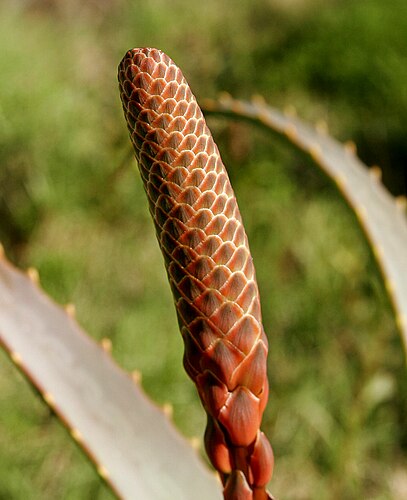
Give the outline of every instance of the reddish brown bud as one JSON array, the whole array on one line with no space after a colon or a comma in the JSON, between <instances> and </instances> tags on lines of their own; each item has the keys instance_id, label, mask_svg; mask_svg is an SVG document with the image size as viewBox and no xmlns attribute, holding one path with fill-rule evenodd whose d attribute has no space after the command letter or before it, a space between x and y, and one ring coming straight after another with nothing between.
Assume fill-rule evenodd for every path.
<instances>
[{"instance_id":1,"label":"reddish brown bud","mask_svg":"<svg viewBox=\"0 0 407 500\"><path fill-rule=\"evenodd\" d=\"M266 365L267 353L267 349L263 342L258 341L252 350L236 369L231 378L232 383L232 387L236 385L241 385L247 387L254 395L259 396L264 388L266 377L267 363Z\"/></svg>"},{"instance_id":2,"label":"reddish brown bud","mask_svg":"<svg viewBox=\"0 0 407 500\"><path fill-rule=\"evenodd\" d=\"M205 438L208 453L215 467L224 475L232 471L225 487L225 498L251 498L253 488L260 494L257 487L268 474L269 462L265 462L267 471L262 471L262 457L268 457L265 446L255 443L268 394L266 363L268 344L262 327L259 296L252 259L238 206L227 173L201 111L182 73L168 56L156 49L145 48L129 50L119 66L119 84L124 112L165 262L185 346L184 367L196 384L203 404L208 414L208 427ZM251 451L256 449L256 456L251 460ZM254 484L250 475L257 478Z\"/></svg>"},{"instance_id":3,"label":"reddish brown bud","mask_svg":"<svg viewBox=\"0 0 407 500\"><path fill-rule=\"evenodd\" d=\"M218 418L219 412L224 406L230 394L226 385L214 376L212 372L207 371L200 375L197 376L196 381L199 394L206 409L214 418Z\"/></svg>"},{"instance_id":4,"label":"reddish brown bud","mask_svg":"<svg viewBox=\"0 0 407 500\"><path fill-rule=\"evenodd\" d=\"M230 452L223 432L220 428L219 425L212 417L208 416L204 439L206 452L214 467L220 472L224 474L229 474L232 469Z\"/></svg>"},{"instance_id":5,"label":"reddish brown bud","mask_svg":"<svg viewBox=\"0 0 407 500\"><path fill-rule=\"evenodd\" d=\"M241 447L249 446L254 441L261 422L261 415L259 409L259 399L252 394L246 387L237 387L230 395L226 403L219 413L219 420L223 426L227 429L231 442L236 446Z\"/></svg>"},{"instance_id":6,"label":"reddish brown bud","mask_svg":"<svg viewBox=\"0 0 407 500\"><path fill-rule=\"evenodd\" d=\"M271 446L264 433L259 431L255 442L254 449L251 455L249 463L253 485L258 488L266 486L270 480L272 475L274 462L274 458Z\"/></svg>"}]
</instances>

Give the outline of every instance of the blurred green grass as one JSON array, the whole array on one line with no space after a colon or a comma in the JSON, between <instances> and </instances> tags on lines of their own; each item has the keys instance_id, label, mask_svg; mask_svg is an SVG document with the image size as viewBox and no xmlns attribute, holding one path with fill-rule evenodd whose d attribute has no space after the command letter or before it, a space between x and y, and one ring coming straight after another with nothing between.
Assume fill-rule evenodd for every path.
<instances>
[{"instance_id":1,"label":"blurred green grass","mask_svg":"<svg viewBox=\"0 0 407 500\"><path fill-rule=\"evenodd\" d=\"M241 98L259 92L279 108L294 104L307 120L326 119L339 139L355 138L363 160L384 166L384 179L395 193L403 192L402 170L406 156L406 50L402 35L407 29L407 9L404 0L360 2L297 0L288 3L263 1L183 2L110 0L98 1L4 1L0 7L0 236L11 259L21 267L37 266L44 289L60 303L75 302L79 321L95 338L110 337L113 342L113 355L125 369L142 371L145 390L159 403L173 402L175 422L187 436L202 435L205 420L193 386L182 370L182 346L169 289L140 180L130 150L117 90L116 67L126 49L135 46L156 46L168 52L183 69L198 99L226 90ZM272 491L277 497L292 499L327 499L346 498L399 499L406 494L407 407L405 361L389 303L375 261L354 217L335 189L304 156L277 139L247 125L210 118L210 124L227 165L241 207L257 269L265 327L270 340L270 400L263 427L271 439L277 459ZM103 499L114 498L65 431L4 355L0 353L0 499Z\"/></svg>"}]
</instances>

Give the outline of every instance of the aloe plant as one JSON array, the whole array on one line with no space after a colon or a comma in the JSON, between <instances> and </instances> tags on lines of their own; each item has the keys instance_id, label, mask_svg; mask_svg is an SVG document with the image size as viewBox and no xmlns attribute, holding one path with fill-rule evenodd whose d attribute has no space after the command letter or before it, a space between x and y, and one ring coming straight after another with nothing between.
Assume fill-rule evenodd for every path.
<instances>
[{"instance_id":1,"label":"aloe plant","mask_svg":"<svg viewBox=\"0 0 407 500\"><path fill-rule=\"evenodd\" d=\"M237 205L225 171L201 112L180 71L167 56L156 50L143 49L128 51L119 68L119 77L125 113L173 291L181 330L185 343L185 368L196 384L208 418L205 445L213 465L220 473L226 499L255 499L272 497L266 490L272 467L271 449L259 427L267 396L265 365L267 341L261 326L258 292L247 242ZM65 309L55 304L40 289L35 271L24 273L14 268L3 256L0 260L0 342L18 368L23 371L94 463L98 471L120 498L166 499L171 498L222 498L221 484L205 465L185 439L179 435L164 412L148 400L136 379L119 368L106 351L83 332L76 322L70 307ZM259 101L247 103L224 97L204 104L207 111L249 119L282 134L311 155L318 165L333 179L358 216L380 265L396 310L397 321L407 345L407 273L406 267L407 227L403 199L395 201L377 179L377 168L368 173L349 146L345 147L324 133L305 125L297 118L283 114ZM244 323L250 323L250 328L235 328ZM204 231L212 226L217 227L216 232ZM208 281L202 273L208 267Z\"/></svg>"}]
</instances>

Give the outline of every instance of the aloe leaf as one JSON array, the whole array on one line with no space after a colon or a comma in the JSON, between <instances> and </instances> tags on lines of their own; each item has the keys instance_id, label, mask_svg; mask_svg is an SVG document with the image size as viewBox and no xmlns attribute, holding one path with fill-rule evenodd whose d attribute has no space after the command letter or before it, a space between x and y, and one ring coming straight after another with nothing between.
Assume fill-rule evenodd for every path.
<instances>
[{"instance_id":1,"label":"aloe leaf","mask_svg":"<svg viewBox=\"0 0 407 500\"><path fill-rule=\"evenodd\" d=\"M380 171L376 166L369 169L357 158L353 144L342 144L327 134L323 126L318 131L291 114L285 114L267 105L260 99L256 99L252 102L238 101L226 95L218 100L207 100L202 107L205 112L243 118L265 126L273 131L286 136L292 143L311 155L315 162L336 184L339 190L355 212L359 222L370 244L383 275L385 285L393 304L396 314L396 322L401 333L406 353L407 353L407 223L405 211L405 198L401 197L396 200L380 182Z\"/></svg>"},{"instance_id":2,"label":"aloe leaf","mask_svg":"<svg viewBox=\"0 0 407 500\"><path fill-rule=\"evenodd\" d=\"M118 497L125 499L141 498L155 500L182 499L222 499L220 484L200 460L191 446L177 431L161 410L153 404L129 375L123 371L103 349L85 333L65 310L50 300L28 276L15 268L2 257L0 261L0 342L18 367L23 371L42 395L47 404L54 410L95 464L100 475L106 480Z\"/></svg>"}]
</instances>

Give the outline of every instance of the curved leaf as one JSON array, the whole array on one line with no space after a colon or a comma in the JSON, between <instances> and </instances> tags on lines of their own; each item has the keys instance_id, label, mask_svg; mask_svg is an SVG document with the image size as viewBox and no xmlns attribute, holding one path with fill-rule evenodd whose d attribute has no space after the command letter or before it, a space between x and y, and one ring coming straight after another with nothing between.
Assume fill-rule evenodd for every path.
<instances>
[{"instance_id":1,"label":"curved leaf","mask_svg":"<svg viewBox=\"0 0 407 500\"><path fill-rule=\"evenodd\" d=\"M353 145L344 145L327 135L323 126L319 131L304 123L294 116L282 113L266 104L260 99L249 102L235 100L225 94L220 100L207 100L203 107L204 111L243 118L259 123L276 132L285 136L301 149L310 154L317 164L337 185L340 191L355 212L362 228L371 244L375 256L383 274L386 288L392 300L396 313L396 319L407 353L407 222L405 212L405 198L395 200L380 181L380 171L376 166L369 170L356 156Z\"/></svg>"},{"instance_id":2,"label":"curved leaf","mask_svg":"<svg viewBox=\"0 0 407 500\"><path fill-rule=\"evenodd\" d=\"M46 402L56 413L69 429L71 433L95 463L98 471L120 498L127 499L141 498L154 500L222 498L220 484L200 460L186 439L182 438L160 409L151 402L129 375L119 368L108 354L80 328L74 320L60 307L54 303L23 273L16 269L4 259L0 259L0 342L14 361L38 389Z\"/></svg>"}]
</instances>

